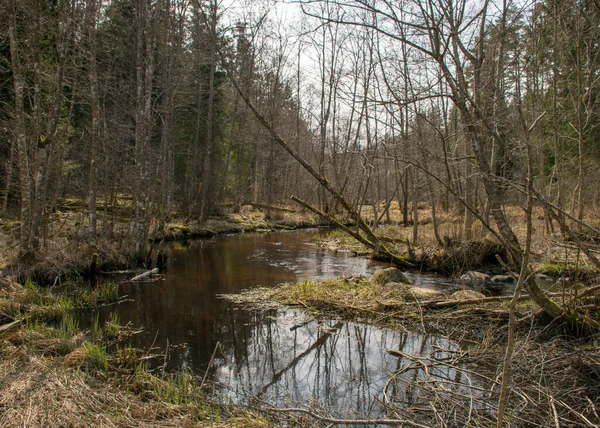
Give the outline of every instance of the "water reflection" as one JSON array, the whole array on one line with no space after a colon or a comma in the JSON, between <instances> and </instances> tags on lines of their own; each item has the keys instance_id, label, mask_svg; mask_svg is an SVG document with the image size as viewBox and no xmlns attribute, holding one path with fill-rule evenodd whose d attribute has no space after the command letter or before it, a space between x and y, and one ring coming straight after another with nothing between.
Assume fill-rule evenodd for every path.
<instances>
[{"instance_id":1,"label":"water reflection","mask_svg":"<svg viewBox=\"0 0 600 428\"><path fill-rule=\"evenodd\" d=\"M386 348L402 350L407 353L419 355L429 352L436 346L446 349L454 347L447 339L373 327L359 323L328 321L320 323L306 318L304 312L288 310L249 311L217 298L217 294L234 293L256 285L273 286L306 278L322 279L340 275L371 274L379 267L368 260L320 249L313 242L323 231L309 231L238 235L185 243L174 243L168 251L168 268L163 278L157 282L125 283L120 290L121 296L127 295L130 300L111 309L117 311L122 324L129 323L144 331L131 339L133 346L145 349L154 348L163 355L153 361L155 367L166 364L166 371L187 369L200 376L208 369L211 379L216 381L214 394L236 403L247 403L256 398L278 405L313 400L333 414L348 417L363 417L381 414L379 401L386 382L401 365L401 360L384 352ZM399 401L414 401L418 392L399 387L392 392ZM209 361L217 343L221 344L223 351L209 368ZM448 287L443 280L424 281L431 287ZM412 370L410 376L419 376L419 370ZM454 379L457 373L444 373Z\"/></svg>"},{"instance_id":2,"label":"water reflection","mask_svg":"<svg viewBox=\"0 0 600 428\"><path fill-rule=\"evenodd\" d=\"M132 300L117 307L121 322L144 328L144 332L133 337L133 345L145 348L152 346L165 350L168 345L185 345L185 351L180 349L170 350L167 369L177 369L188 366L196 370L203 370L207 365L216 342L235 344L245 333L243 328L244 324L257 322L255 314L241 310L216 297L217 294L234 293L256 285L274 286L283 282L293 282L304 278L319 279L345 274L370 274L378 267L366 259L347 256L342 253L337 254L318 248L312 241L324 231L313 230L298 232L284 232L230 236L193 242L189 245L177 243L168 251L168 269L161 281L149 283L125 283L120 290L120 294Z\"/></svg>"},{"instance_id":3,"label":"water reflection","mask_svg":"<svg viewBox=\"0 0 600 428\"><path fill-rule=\"evenodd\" d=\"M359 323L332 321L306 323L301 312L285 310L254 313L253 323L246 325L241 339L234 348L224 347L226 358L219 358L214 375L222 386L214 393L236 403L250 403L254 398L278 405L311 402L337 416L361 418L379 416L382 411L380 404L386 383L399 367L402 359L386 353L385 349L401 350L407 354L422 355L441 349L455 350L456 346L444 337L420 335L399 330L382 329ZM396 400L413 401L417 399L418 391L395 389ZM413 376L422 376L425 372L421 369L409 374ZM439 357L446 358L445 352L438 352ZM453 372L445 375L457 377Z\"/></svg>"}]
</instances>

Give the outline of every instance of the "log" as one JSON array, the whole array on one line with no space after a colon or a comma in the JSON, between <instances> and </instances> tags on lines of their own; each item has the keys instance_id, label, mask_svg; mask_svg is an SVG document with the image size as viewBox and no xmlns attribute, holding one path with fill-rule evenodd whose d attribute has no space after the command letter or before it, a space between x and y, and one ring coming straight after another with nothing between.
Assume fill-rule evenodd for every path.
<instances>
[{"instance_id":1,"label":"log","mask_svg":"<svg viewBox=\"0 0 600 428\"><path fill-rule=\"evenodd\" d=\"M128 282L137 281L145 278L150 276L150 275L159 273L159 269L158 268L154 268L154 269L148 271L136 276L128 281Z\"/></svg>"},{"instance_id":2,"label":"log","mask_svg":"<svg viewBox=\"0 0 600 428\"><path fill-rule=\"evenodd\" d=\"M296 213L297 211L295 210L283 207L273 206L273 204L270 208L272 210L288 212L292 213ZM258 203L249 203L252 207L260 209L269 209L269 207L266 205Z\"/></svg>"},{"instance_id":3,"label":"log","mask_svg":"<svg viewBox=\"0 0 600 428\"><path fill-rule=\"evenodd\" d=\"M473 299L457 300L433 300L421 302L419 304L420 306L427 307L439 308L464 305L485 303L492 302L510 301L513 296L495 296L493 297L489 297ZM595 292L600 290L600 286L595 286L580 290L578 298L586 297L595 293ZM561 291L557 292L544 293L550 297L561 297L564 293ZM519 297L519 301L522 301L533 298L528 294L523 294ZM565 297L570 298L576 297L571 293L565 292Z\"/></svg>"}]
</instances>

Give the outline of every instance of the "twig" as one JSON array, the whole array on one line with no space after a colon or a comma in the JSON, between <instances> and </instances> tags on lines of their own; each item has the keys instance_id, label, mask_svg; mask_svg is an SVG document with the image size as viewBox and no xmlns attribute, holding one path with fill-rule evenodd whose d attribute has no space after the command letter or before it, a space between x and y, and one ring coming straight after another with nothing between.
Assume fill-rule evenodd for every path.
<instances>
[{"instance_id":1,"label":"twig","mask_svg":"<svg viewBox=\"0 0 600 428\"><path fill-rule=\"evenodd\" d=\"M550 399L550 403L552 410L554 419L555 427L556 428L560 428L560 424L558 414L556 408L554 404L554 400L551 396Z\"/></svg>"},{"instance_id":2,"label":"twig","mask_svg":"<svg viewBox=\"0 0 600 428\"><path fill-rule=\"evenodd\" d=\"M0 334L8 331L14 327L21 324L22 320L19 319L4 325L0 326Z\"/></svg>"},{"instance_id":3,"label":"twig","mask_svg":"<svg viewBox=\"0 0 600 428\"><path fill-rule=\"evenodd\" d=\"M207 377L211 366L212 366L217 350L220 348L220 344L219 340L216 344L210 359L204 375L199 389L202 390L204 386Z\"/></svg>"},{"instance_id":4,"label":"twig","mask_svg":"<svg viewBox=\"0 0 600 428\"><path fill-rule=\"evenodd\" d=\"M579 417L587 426L596 428L599 426L593 423L582 414L578 412L568 405L563 401L559 400L556 400L558 403L565 407L571 412L575 415Z\"/></svg>"}]
</instances>

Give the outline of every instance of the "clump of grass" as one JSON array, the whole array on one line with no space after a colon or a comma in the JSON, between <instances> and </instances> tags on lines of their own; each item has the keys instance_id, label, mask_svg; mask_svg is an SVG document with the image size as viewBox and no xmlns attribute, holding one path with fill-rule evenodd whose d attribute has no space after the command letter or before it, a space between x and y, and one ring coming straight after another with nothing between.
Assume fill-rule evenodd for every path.
<instances>
[{"instance_id":1,"label":"clump of grass","mask_svg":"<svg viewBox=\"0 0 600 428\"><path fill-rule=\"evenodd\" d=\"M140 359L141 355L141 351L137 348L135 348L130 345L127 345L122 348L118 346L116 351L116 355L118 364L124 368L129 369L135 369L139 364Z\"/></svg>"},{"instance_id":2,"label":"clump of grass","mask_svg":"<svg viewBox=\"0 0 600 428\"><path fill-rule=\"evenodd\" d=\"M100 304L113 302L118 300L119 294L118 284L111 281L103 282L90 289L85 288L82 284L71 288L72 292L76 295L77 306L84 307L96 307Z\"/></svg>"},{"instance_id":3,"label":"clump of grass","mask_svg":"<svg viewBox=\"0 0 600 428\"><path fill-rule=\"evenodd\" d=\"M273 298L282 303L289 304L297 304L316 307L325 306L331 306L356 310L375 310L380 306L382 295L382 286L371 283L367 277L358 276L356 277L341 277L320 281L311 281L307 280L294 284L287 284L278 289Z\"/></svg>"},{"instance_id":4,"label":"clump of grass","mask_svg":"<svg viewBox=\"0 0 600 428\"><path fill-rule=\"evenodd\" d=\"M543 273L553 277L558 277L564 275L567 271L567 265L563 262L557 262L549 261L542 264L539 269Z\"/></svg>"},{"instance_id":5,"label":"clump of grass","mask_svg":"<svg viewBox=\"0 0 600 428\"><path fill-rule=\"evenodd\" d=\"M108 356L105 348L101 345L97 343L89 342L85 342L83 346L85 354L85 365L88 372L99 370L106 372L108 369Z\"/></svg>"},{"instance_id":6,"label":"clump of grass","mask_svg":"<svg viewBox=\"0 0 600 428\"><path fill-rule=\"evenodd\" d=\"M118 284L112 281L108 281L101 284L97 288L97 296L98 294L97 302L111 302L116 301L119 297L118 288Z\"/></svg>"},{"instance_id":7,"label":"clump of grass","mask_svg":"<svg viewBox=\"0 0 600 428\"><path fill-rule=\"evenodd\" d=\"M157 395L164 401L170 402L177 405L191 404L192 398L192 391L191 376L188 372L184 371L170 375L162 382L155 383Z\"/></svg>"},{"instance_id":8,"label":"clump of grass","mask_svg":"<svg viewBox=\"0 0 600 428\"><path fill-rule=\"evenodd\" d=\"M46 292L39 295L34 304L29 305L25 310L29 319L50 322L58 322L70 314L75 307L75 302L69 296L52 294L53 293Z\"/></svg>"},{"instance_id":9,"label":"clump of grass","mask_svg":"<svg viewBox=\"0 0 600 428\"><path fill-rule=\"evenodd\" d=\"M105 338L110 339L114 339L118 338L121 334L121 328L119 316L117 312L111 312L109 320L105 324L103 330L103 334Z\"/></svg>"},{"instance_id":10,"label":"clump of grass","mask_svg":"<svg viewBox=\"0 0 600 428\"><path fill-rule=\"evenodd\" d=\"M55 336L60 342L57 352L61 355L65 355L73 351L77 346L77 338L79 327L78 323L71 315L64 315L55 330Z\"/></svg>"},{"instance_id":11,"label":"clump of grass","mask_svg":"<svg viewBox=\"0 0 600 428\"><path fill-rule=\"evenodd\" d=\"M322 247L334 250L356 252L354 253L362 254L367 252L368 248L343 231L336 229L330 232L324 237L317 238L317 244Z\"/></svg>"},{"instance_id":12,"label":"clump of grass","mask_svg":"<svg viewBox=\"0 0 600 428\"><path fill-rule=\"evenodd\" d=\"M134 370L133 384L138 393L165 402L177 405L184 405L191 404L198 395L198 391L196 391L191 381L191 375L187 372L182 372L170 375L163 378L153 375L145 364L137 364Z\"/></svg>"},{"instance_id":13,"label":"clump of grass","mask_svg":"<svg viewBox=\"0 0 600 428\"><path fill-rule=\"evenodd\" d=\"M77 322L71 315L66 315L54 325L44 322L39 319L28 319L25 329L20 335L20 340L29 346L45 354L58 355L65 355L76 349L82 338L81 332L79 331Z\"/></svg>"}]
</instances>

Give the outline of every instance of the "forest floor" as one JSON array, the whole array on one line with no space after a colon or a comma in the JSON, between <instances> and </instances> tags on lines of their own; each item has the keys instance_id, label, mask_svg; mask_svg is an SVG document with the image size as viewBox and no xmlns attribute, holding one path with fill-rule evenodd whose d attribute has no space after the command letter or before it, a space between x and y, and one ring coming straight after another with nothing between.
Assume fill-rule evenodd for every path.
<instances>
[{"instance_id":1,"label":"forest floor","mask_svg":"<svg viewBox=\"0 0 600 428\"><path fill-rule=\"evenodd\" d=\"M85 212L68 207L55 213L44 232L45 254L28 266L15 264L19 223L4 221L0 233L0 321L0 423L4 426L255 426L270 426L268 416L207 401L200 388L200 379L191 379L188 374L167 375L146 370L141 351L125 347L109 354L108 349L132 332L114 320L87 330L80 329L69 314L75 308L114 303L115 293L109 286L82 286L68 278L87 274L91 256L85 233ZM508 300L486 300L480 296L462 302L445 295L415 297L414 291L377 285L365 277L342 277L323 282L306 281L269 290L258 289L233 299L255 305L274 301L287 305L299 305L319 316L361 320L381 326L444 334L465 348L451 363L469 362L484 369L490 386L488 405L497 398L500 369L507 337ZM517 306L518 332L509 405L511 424L521 426L598 426L600 422L600 335L569 331L558 322L548 323L526 298ZM472 241L460 240L461 218L448 212L438 215L438 230L443 246L436 241L428 207L419 210L418 245L413 245L414 226L398 226L399 212L393 210L390 224L379 227L376 232L400 254L406 254L417 268L432 270L456 277L467 270L476 269L492 273L503 273L494 256L502 251L481 228L474 228ZM153 223L151 236L159 247L161 241L252 231L308 227L320 224L320 219L301 213L277 209L269 221L262 210L244 206L240 212L210 219L203 226L183 216L174 216L161 233ZM535 217L534 267L554 278L568 278L580 294L593 289L587 301L572 298L571 290L555 297L562 303L597 308L597 273L574 248L554 234L545 234L542 216ZM433 426L458 425L493 426L495 416L491 407L465 401L459 389L448 398L434 382L418 385L437 407L431 408L389 408L392 415ZM98 254L100 270L119 269L133 265L128 249L130 222L126 217L112 217L100 222L101 235L111 238L100 239L93 251ZM369 251L340 232L333 231L319 244L334 251L348 251L365 256ZM413 364L449 364L415 357ZM291 426L311 421L295 416ZM37 287L33 280L55 285L51 287ZM522 215L517 209L508 213L515 219Z\"/></svg>"}]
</instances>

